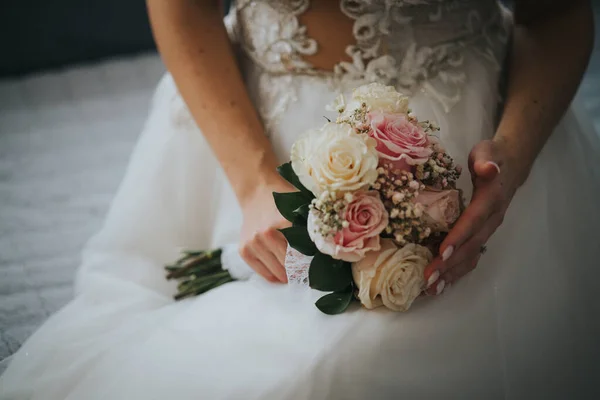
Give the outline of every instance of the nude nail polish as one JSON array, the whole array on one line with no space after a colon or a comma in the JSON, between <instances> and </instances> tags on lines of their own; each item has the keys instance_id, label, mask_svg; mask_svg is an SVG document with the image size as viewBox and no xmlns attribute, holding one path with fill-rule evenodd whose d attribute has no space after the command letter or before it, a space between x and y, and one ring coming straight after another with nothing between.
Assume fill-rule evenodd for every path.
<instances>
[{"instance_id":1,"label":"nude nail polish","mask_svg":"<svg viewBox=\"0 0 600 400\"><path fill-rule=\"evenodd\" d=\"M444 280L440 280L436 287L436 296L441 294L443 291L445 287L445 282Z\"/></svg>"},{"instance_id":2,"label":"nude nail polish","mask_svg":"<svg viewBox=\"0 0 600 400\"><path fill-rule=\"evenodd\" d=\"M500 173L500 168L498 164L494 162L490 161L489 161L485 164L487 164L491 165L495 167L498 173Z\"/></svg>"},{"instance_id":3,"label":"nude nail polish","mask_svg":"<svg viewBox=\"0 0 600 400\"><path fill-rule=\"evenodd\" d=\"M440 275L440 272L436 270L430 276L427 282L427 288L430 288L438 279Z\"/></svg>"},{"instance_id":4,"label":"nude nail polish","mask_svg":"<svg viewBox=\"0 0 600 400\"><path fill-rule=\"evenodd\" d=\"M454 250L454 246L450 246L446 248L442 254L442 259L443 261L447 261L451 256Z\"/></svg>"}]
</instances>

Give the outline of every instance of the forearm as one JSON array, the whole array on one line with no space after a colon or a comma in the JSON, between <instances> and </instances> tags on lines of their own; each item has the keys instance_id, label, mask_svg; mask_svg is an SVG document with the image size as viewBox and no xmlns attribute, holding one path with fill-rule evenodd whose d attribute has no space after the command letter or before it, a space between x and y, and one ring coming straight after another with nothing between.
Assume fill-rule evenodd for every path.
<instances>
[{"instance_id":1,"label":"forearm","mask_svg":"<svg viewBox=\"0 0 600 400\"><path fill-rule=\"evenodd\" d=\"M192 115L222 166L241 203L258 187L275 177L277 161L258 116L249 98L229 41L217 1L171 0L146 0L156 41L163 59Z\"/></svg>"},{"instance_id":2,"label":"forearm","mask_svg":"<svg viewBox=\"0 0 600 400\"><path fill-rule=\"evenodd\" d=\"M586 1L576 1L568 6L558 7L541 16L540 2L530 1L522 1L520 10L518 1L515 13L515 24L506 101L504 111L494 139L506 149L515 168L516 185L520 185L525 181L535 159L568 107L577 89L588 62L593 43L593 20L590 4ZM535 3L535 9L528 9L528 3Z\"/></svg>"}]
</instances>

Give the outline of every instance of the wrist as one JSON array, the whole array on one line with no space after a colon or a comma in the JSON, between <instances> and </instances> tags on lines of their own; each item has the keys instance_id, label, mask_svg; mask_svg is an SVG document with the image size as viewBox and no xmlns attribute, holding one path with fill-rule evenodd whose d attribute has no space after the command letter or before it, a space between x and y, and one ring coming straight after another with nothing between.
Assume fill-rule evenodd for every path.
<instances>
[{"instance_id":1,"label":"wrist","mask_svg":"<svg viewBox=\"0 0 600 400\"><path fill-rule=\"evenodd\" d=\"M252 173L252 178L245 182L239 191L235 191L241 208L254 207L257 203L261 203L267 201L273 201L272 193L277 192L281 193L294 191L296 189L283 178L279 174L277 170L278 165L277 162L269 162L257 169Z\"/></svg>"},{"instance_id":2,"label":"wrist","mask_svg":"<svg viewBox=\"0 0 600 400\"><path fill-rule=\"evenodd\" d=\"M243 206L254 198L257 192L275 182L279 177L276 169L278 164L275 154L268 143L260 146L247 146L245 154L241 157L243 162L234 161L232 168L226 171L227 175L240 205Z\"/></svg>"},{"instance_id":3,"label":"wrist","mask_svg":"<svg viewBox=\"0 0 600 400\"><path fill-rule=\"evenodd\" d=\"M242 208L253 201L257 196L268 188L274 185L277 179L281 179L278 175L276 170L274 167L271 171L255 171L251 179L245 180L238 185L234 190L239 203Z\"/></svg>"}]
</instances>

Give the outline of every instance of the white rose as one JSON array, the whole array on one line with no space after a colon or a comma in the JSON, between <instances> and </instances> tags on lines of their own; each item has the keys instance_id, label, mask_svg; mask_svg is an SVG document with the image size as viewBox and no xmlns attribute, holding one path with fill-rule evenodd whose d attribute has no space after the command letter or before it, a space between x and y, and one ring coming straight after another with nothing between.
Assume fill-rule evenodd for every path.
<instances>
[{"instance_id":1,"label":"white rose","mask_svg":"<svg viewBox=\"0 0 600 400\"><path fill-rule=\"evenodd\" d=\"M349 125L329 123L319 130L312 130L308 132L293 145L291 152L292 168L304 186L318 196L324 191L334 191L338 193L353 192L367 187L373 184L377 178L378 156L374 139L355 133Z\"/></svg>"},{"instance_id":2,"label":"white rose","mask_svg":"<svg viewBox=\"0 0 600 400\"><path fill-rule=\"evenodd\" d=\"M433 258L432 253L425 247L415 244L409 244L399 249L390 239L382 239L380 251L369 252L364 259L352 265L352 271L354 280L359 289L358 297L363 305L369 310L383 305L388 308L395 311L407 311L414 300L418 297L425 286L424 270Z\"/></svg>"},{"instance_id":3,"label":"white rose","mask_svg":"<svg viewBox=\"0 0 600 400\"><path fill-rule=\"evenodd\" d=\"M370 110L383 112L386 113L400 113L405 114L408 112L409 104L409 98L400 93L392 86L386 86L379 83L372 83L358 87L358 88L353 91L352 97L354 101L349 108L356 107L357 104L365 103Z\"/></svg>"}]
</instances>

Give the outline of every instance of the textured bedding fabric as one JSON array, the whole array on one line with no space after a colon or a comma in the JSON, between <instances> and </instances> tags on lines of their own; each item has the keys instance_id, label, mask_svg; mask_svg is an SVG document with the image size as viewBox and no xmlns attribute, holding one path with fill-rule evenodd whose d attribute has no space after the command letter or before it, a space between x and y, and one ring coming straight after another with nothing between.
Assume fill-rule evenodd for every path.
<instances>
[{"instance_id":1,"label":"textured bedding fabric","mask_svg":"<svg viewBox=\"0 0 600 400\"><path fill-rule=\"evenodd\" d=\"M130 152L143 124L153 90L165 69L157 55L148 55L39 75L17 80L0 81L0 360L12 354L45 319L68 301L72 294L72 279L83 243L98 229L124 171ZM588 108L595 118L596 129L600 128L600 54L595 54L581 90Z\"/></svg>"},{"instance_id":2,"label":"textured bedding fabric","mask_svg":"<svg viewBox=\"0 0 600 400\"><path fill-rule=\"evenodd\" d=\"M37 326L71 298L74 271L79 262L79 253L86 240L99 228L110 201L124 172L128 156L144 122L153 90L165 69L157 55L152 54L129 59L112 61L14 80L0 81L0 360L14 352Z\"/></svg>"}]
</instances>

